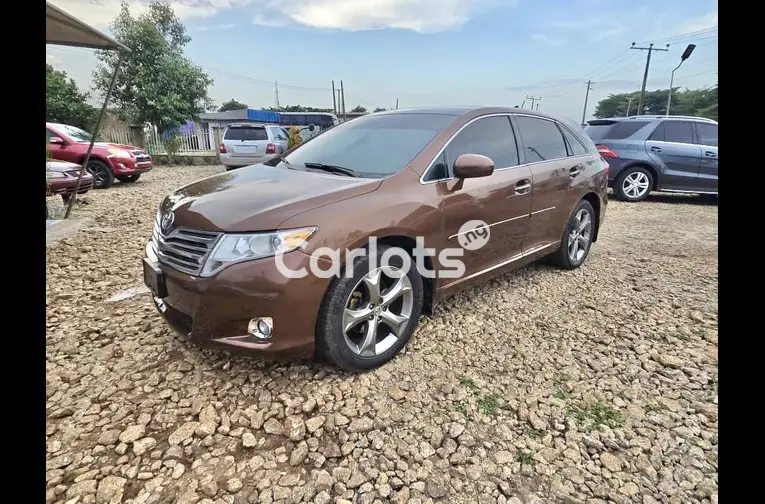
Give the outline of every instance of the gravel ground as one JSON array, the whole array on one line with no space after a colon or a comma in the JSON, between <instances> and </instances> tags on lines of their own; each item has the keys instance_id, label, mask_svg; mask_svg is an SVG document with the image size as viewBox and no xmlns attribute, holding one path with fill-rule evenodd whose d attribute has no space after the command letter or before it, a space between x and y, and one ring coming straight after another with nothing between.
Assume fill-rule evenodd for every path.
<instances>
[{"instance_id":1,"label":"gravel ground","mask_svg":"<svg viewBox=\"0 0 765 504\"><path fill-rule=\"evenodd\" d=\"M101 503L415 503L442 502L461 503L717 503L717 206L701 203L694 198L658 195L641 204L610 203L602 235L583 268L568 273L536 264L449 299L432 318L424 317L405 353L381 369L362 375L344 374L322 364L266 362L192 347L178 339L165 325L145 293L114 302L106 299L141 285L141 259L160 198L181 185L223 169L221 167L158 167L138 182L90 192L76 214L93 218L96 225L47 249L47 503Z\"/></svg>"}]
</instances>

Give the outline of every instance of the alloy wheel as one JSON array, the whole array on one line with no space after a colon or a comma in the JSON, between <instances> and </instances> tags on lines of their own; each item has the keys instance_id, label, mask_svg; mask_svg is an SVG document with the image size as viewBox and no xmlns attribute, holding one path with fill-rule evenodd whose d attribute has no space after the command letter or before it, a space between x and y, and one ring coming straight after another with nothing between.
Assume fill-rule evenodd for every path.
<instances>
[{"instance_id":1,"label":"alloy wheel","mask_svg":"<svg viewBox=\"0 0 765 504\"><path fill-rule=\"evenodd\" d=\"M352 290L345 303L342 324L344 339L349 349L355 354L361 357L372 357L382 354L392 347L404 333L411 319L414 303L414 295L410 279L401 269L391 266L384 266L371 271L360 280Z\"/></svg>"},{"instance_id":2,"label":"alloy wheel","mask_svg":"<svg viewBox=\"0 0 765 504\"><path fill-rule=\"evenodd\" d=\"M625 195L626 195L631 199L637 199L645 195L649 189L649 179L647 175L640 171L636 171L627 175L622 183L622 189Z\"/></svg>"},{"instance_id":3,"label":"alloy wheel","mask_svg":"<svg viewBox=\"0 0 765 504\"><path fill-rule=\"evenodd\" d=\"M591 214L586 208L582 208L577 213L574 219L568 238L568 251L569 259L574 263L580 262L586 253L592 236L593 223Z\"/></svg>"}]
</instances>

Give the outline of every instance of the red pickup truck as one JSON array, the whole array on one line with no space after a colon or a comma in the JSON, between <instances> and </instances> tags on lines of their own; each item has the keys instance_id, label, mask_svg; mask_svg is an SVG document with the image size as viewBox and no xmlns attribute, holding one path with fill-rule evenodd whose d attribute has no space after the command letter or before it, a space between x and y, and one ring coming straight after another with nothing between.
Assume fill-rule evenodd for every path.
<instances>
[{"instance_id":1,"label":"red pickup truck","mask_svg":"<svg viewBox=\"0 0 765 504\"><path fill-rule=\"evenodd\" d=\"M131 183L137 181L141 174L151 170L153 165L150 155L144 150L134 146L101 142L95 142L87 168L94 178L93 187L97 189L106 188L112 185L115 179L124 182ZM84 161L91 138L90 134L73 126L54 123L46 123L46 134L49 147L49 157L58 160L71 162L81 165Z\"/></svg>"}]
</instances>

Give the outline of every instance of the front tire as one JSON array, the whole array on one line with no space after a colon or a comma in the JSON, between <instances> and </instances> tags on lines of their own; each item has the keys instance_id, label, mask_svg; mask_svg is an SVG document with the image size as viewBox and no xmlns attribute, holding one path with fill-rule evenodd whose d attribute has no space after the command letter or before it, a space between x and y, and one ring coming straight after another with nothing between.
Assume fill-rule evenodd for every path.
<instances>
[{"instance_id":1,"label":"front tire","mask_svg":"<svg viewBox=\"0 0 765 504\"><path fill-rule=\"evenodd\" d=\"M317 324L316 342L318 352L338 367L351 371L362 371L378 367L395 357L410 339L417 325L423 306L423 284L422 279L408 253L400 248L380 245L377 252L376 268L371 268L369 255L355 259L351 277L346 277L344 265L341 277L333 280L322 303ZM391 256L385 266L381 258L386 250L395 250L396 255ZM408 271L404 272L404 261L400 255L410 257Z\"/></svg>"},{"instance_id":2,"label":"front tire","mask_svg":"<svg viewBox=\"0 0 765 504\"><path fill-rule=\"evenodd\" d=\"M91 159L88 164L87 169L94 177L93 186L96 189L104 189L110 187L113 183L115 178L114 175L109 168L103 161L96 159Z\"/></svg>"},{"instance_id":3,"label":"front tire","mask_svg":"<svg viewBox=\"0 0 765 504\"><path fill-rule=\"evenodd\" d=\"M564 231L559 248L552 256L553 262L558 266L564 269L575 269L582 265L587 257L591 247L596 225L595 214L593 207L588 201L582 199L576 207L569 220Z\"/></svg>"},{"instance_id":4,"label":"front tire","mask_svg":"<svg viewBox=\"0 0 765 504\"><path fill-rule=\"evenodd\" d=\"M134 183L139 180L139 179L141 175L139 174L133 174L135 175L117 177L118 180L123 183Z\"/></svg>"},{"instance_id":5,"label":"front tire","mask_svg":"<svg viewBox=\"0 0 765 504\"><path fill-rule=\"evenodd\" d=\"M617 178L613 186L615 196L621 201L632 202L636 202L644 200L650 193L654 183L654 178L652 174L648 169L639 166L625 169Z\"/></svg>"}]
</instances>

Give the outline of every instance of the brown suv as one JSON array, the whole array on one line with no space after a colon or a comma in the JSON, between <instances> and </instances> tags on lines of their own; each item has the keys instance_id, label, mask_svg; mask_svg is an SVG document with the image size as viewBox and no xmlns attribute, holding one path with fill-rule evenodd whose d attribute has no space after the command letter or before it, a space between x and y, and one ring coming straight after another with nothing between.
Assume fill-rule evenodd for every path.
<instances>
[{"instance_id":1,"label":"brown suv","mask_svg":"<svg viewBox=\"0 0 765 504\"><path fill-rule=\"evenodd\" d=\"M549 255L563 269L581 266L598 234L606 209L608 166L582 128L571 121L515 108L432 108L375 113L339 125L265 163L209 177L175 191L161 203L144 262L144 280L153 293L157 308L173 327L197 343L273 354L322 355L341 367L354 370L374 368L395 356L411 337L422 311L432 311L439 299L456 288Z\"/></svg>"}]
</instances>

